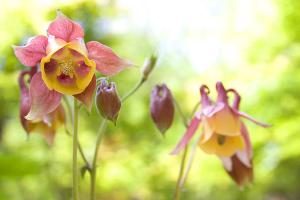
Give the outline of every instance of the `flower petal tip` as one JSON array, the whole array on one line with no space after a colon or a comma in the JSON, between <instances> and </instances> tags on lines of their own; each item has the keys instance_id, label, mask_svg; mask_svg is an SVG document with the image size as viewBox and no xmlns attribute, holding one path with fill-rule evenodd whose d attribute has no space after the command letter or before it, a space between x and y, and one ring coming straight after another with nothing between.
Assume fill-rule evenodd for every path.
<instances>
[{"instance_id":1,"label":"flower petal tip","mask_svg":"<svg viewBox=\"0 0 300 200\"><path fill-rule=\"evenodd\" d=\"M117 74L122 71L126 68L133 65L130 61L124 59L119 57L111 48L100 43L96 41L91 41L86 44L86 46L88 50L89 58L95 61L97 71L107 76L112 76Z\"/></svg>"},{"instance_id":2,"label":"flower petal tip","mask_svg":"<svg viewBox=\"0 0 300 200\"><path fill-rule=\"evenodd\" d=\"M37 119L36 115L34 113L33 114L31 110L24 118L27 120L33 120Z\"/></svg>"}]
</instances>

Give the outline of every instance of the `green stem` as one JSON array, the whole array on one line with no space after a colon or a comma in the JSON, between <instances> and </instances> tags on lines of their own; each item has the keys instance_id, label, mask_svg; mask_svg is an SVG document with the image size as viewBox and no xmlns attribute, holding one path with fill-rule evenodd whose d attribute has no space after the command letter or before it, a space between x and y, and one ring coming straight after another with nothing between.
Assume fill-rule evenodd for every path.
<instances>
[{"instance_id":1,"label":"green stem","mask_svg":"<svg viewBox=\"0 0 300 200\"><path fill-rule=\"evenodd\" d=\"M95 200L96 198L95 192L96 180L97 165L97 161L99 149L103 135L107 122L107 120L105 119L103 119L101 124L98 130L96 142L94 154L92 162L91 171L90 170L91 180L91 189L90 194L91 200Z\"/></svg>"},{"instance_id":2,"label":"green stem","mask_svg":"<svg viewBox=\"0 0 300 200\"><path fill-rule=\"evenodd\" d=\"M142 78L134 88L129 92L122 97L121 100L123 102L137 91L142 85L146 80L147 79Z\"/></svg>"},{"instance_id":3,"label":"green stem","mask_svg":"<svg viewBox=\"0 0 300 200\"><path fill-rule=\"evenodd\" d=\"M201 138L201 135L200 135L193 145L190 155L189 162L188 160L187 168L180 182L180 187L182 188L184 185L187 179L192 166L192 164L194 160L198 144Z\"/></svg>"},{"instance_id":4,"label":"green stem","mask_svg":"<svg viewBox=\"0 0 300 200\"><path fill-rule=\"evenodd\" d=\"M107 120L105 119L103 119L102 123L101 123L97 134L96 143L95 147L94 154L90 171L91 181L90 196L90 200L95 200L96 198L95 191L96 181L97 165L97 161L99 149L103 135L107 122ZM121 102L123 103L139 89L143 84L146 80L147 79L142 78L131 91L126 94L121 98Z\"/></svg>"},{"instance_id":5,"label":"green stem","mask_svg":"<svg viewBox=\"0 0 300 200\"><path fill-rule=\"evenodd\" d=\"M185 166L186 158L188 151L188 145L185 146L181 161L179 172L176 184L176 186L173 200L179 200L180 196L181 189L180 185L183 174L185 170ZM176 108L180 116L185 127L188 128L188 121L183 112L180 106L176 100L177 99L173 98L173 101Z\"/></svg>"},{"instance_id":6,"label":"green stem","mask_svg":"<svg viewBox=\"0 0 300 200\"><path fill-rule=\"evenodd\" d=\"M188 127L188 121L185 115L184 115L182 110L180 106L176 100L177 99L173 98L173 101L176 108L181 118L183 123L186 128Z\"/></svg>"},{"instance_id":7,"label":"green stem","mask_svg":"<svg viewBox=\"0 0 300 200\"><path fill-rule=\"evenodd\" d=\"M90 165L84 153L80 143L78 138L77 143L78 149L81 156L83 160L88 168L89 169L90 169ZM73 125L73 116L71 111L71 107L69 102L66 96L63 96L63 99L65 103L67 108L67 112L69 115L70 120ZM72 135L68 129L66 126L66 130L69 135ZM79 112L79 107L78 110Z\"/></svg>"},{"instance_id":8,"label":"green stem","mask_svg":"<svg viewBox=\"0 0 300 200\"><path fill-rule=\"evenodd\" d=\"M181 189L187 177L189 170L189 169L184 174L185 168L185 164L186 162L189 145L186 145L185 149L184 147L184 150L181 161L180 168L176 184L176 186L173 200L178 200L180 199L180 195ZM188 128L189 122L189 121L184 114L180 106L176 100L177 99L173 98L173 101L176 108L177 109L180 116L185 127ZM193 116L198 108L200 104L201 103L197 103L193 109L192 112L191 116ZM189 160L192 162L193 160L193 158ZM191 165L191 163L188 164ZM188 166L189 167L190 169L190 166Z\"/></svg>"},{"instance_id":9,"label":"green stem","mask_svg":"<svg viewBox=\"0 0 300 200\"><path fill-rule=\"evenodd\" d=\"M197 102L192 111L190 117L191 115L191 118L194 116L198 109L201 103L200 101L198 102Z\"/></svg>"},{"instance_id":10,"label":"green stem","mask_svg":"<svg viewBox=\"0 0 300 200\"><path fill-rule=\"evenodd\" d=\"M175 200L179 200L180 198L181 186L181 182L183 175L185 167L187 153L188 151L188 145L185 146L187 147L185 147L181 161L180 168L178 176L175 190L174 197L173 199Z\"/></svg>"},{"instance_id":11,"label":"green stem","mask_svg":"<svg viewBox=\"0 0 300 200\"><path fill-rule=\"evenodd\" d=\"M78 200L78 173L77 158L78 134L78 103L75 97L74 100L74 105L73 110L74 108L73 117L74 121L73 122L73 200Z\"/></svg>"},{"instance_id":12,"label":"green stem","mask_svg":"<svg viewBox=\"0 0 300 200\"><path fill-rule=\"evenodd\" d=\"M199 137L196 141L192 148L186 171L185 171L184 175L181 175L181 180L179 180L179 190L181 190L181 189L184 185L186 181L192 165L194 158L196 152L197 146L201 138L201 136L199 136ZM195 114L197 110L201 103L199 101L194 107L192 111L190 116L192 116L189 118L192 118ZM180 109L179 105L178 108ZM186 157L186 156L187 155L183 156ZM182 158L185 159L187 158Z\"/></svg>"}]
</instances>

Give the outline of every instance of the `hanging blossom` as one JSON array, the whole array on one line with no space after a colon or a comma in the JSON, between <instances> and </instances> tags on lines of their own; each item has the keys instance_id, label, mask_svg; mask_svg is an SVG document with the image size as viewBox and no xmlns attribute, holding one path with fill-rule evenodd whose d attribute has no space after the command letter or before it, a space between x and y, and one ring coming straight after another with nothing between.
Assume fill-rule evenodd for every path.
<instances>
[{"instance_id":1,"label":"hanging blossom","mask_svg":"<svg viewBox=\"0 0 300 200\"><path fill-rule=\"evenodd\" d=\"M186 146L198 130L201 123L203 124L203 128L200 140L198 145L205 153L217 155L221 159L226 170L233 179L240 185L244 184L252 181L252 149L247 128L241 118L247 119L263 127L267 127L270 125L259 122L245 113L239 111L240 96L238 94L234 89L230 89L226 90L221 82L217 82L216 87L218 93L217 100L214 104L209 97L209 88L205 85L200 86L201 101L202 107L200 112L195 115L190 124L186 132L181 140L171 154L177 154ZM236 95L232 106L230 106L228 102L228 93L232 92Z\"/></svg>"},{"instance_id":2,"label":"hanging blossom","mask_svg":"<svg viewBox=\"0 0 300 200\"><path fill-rule=\"evenodd\" d=\"M24 70L20 72L19 77L19 85L21 94L20 103L20 120L22 125L24 129L27 133L28 135L34 132L42 134L49 145L53 144L55 134L56 134L57 130L60 126L65 125L66 120L65 115L64 109L63 109L62 105L60 105L53 111L43 116L43 118L36 120L28 120L24 118L27 114L29 112L31 103L28 86L27 85L25 79L27 74L29 81L30 81L36 70L36 67L34 67L30 70Z\"/></svg>"},{"instance_id":3,"label":"hanging blossom","mask_svg":"<svg viewBox=\"0 0 300 200\"><path fill-rule=\"evenodd\" d=\"M224 167L226 171L235 182L241 187L248 183L251 183L253 179L253 165L252 161L253 151L249 135L247 128L243 122L241 125L241 133L245 147L241 150L237 150L235 154L229 157L220 157L221 160ZM240 99L241 99L240 95L233 89L228 89L227 93L231 92L235 95L232 107L236 110L239 110Z\"/></svg>"},{"instance_id":4,"label":"hanging blossom","mask_svg":"<svg viewBox=\"0 0 300 200\"><path fill-rule=\"evenodd\" d=\"M25 46L14 46L14 51L16 56L23 65L30 67L38 66L38 70L33 76L31 81L29 90L31 102L30 111L25 117L28 120L34 120L43 118L43 116L54 111L60 104L62 94L72 95L91 109L92 101L92 96L96 87L96 83L95 72L96 70L102 74L108 76L115 75L132 64L118 56L108 47L96 41L91 41L85 44L84 41L84 31L79 24L71 20L58 11L57 17L49 26L47 30L47 36L38 35L30 39Z\"/></svg>"}]
</instances>

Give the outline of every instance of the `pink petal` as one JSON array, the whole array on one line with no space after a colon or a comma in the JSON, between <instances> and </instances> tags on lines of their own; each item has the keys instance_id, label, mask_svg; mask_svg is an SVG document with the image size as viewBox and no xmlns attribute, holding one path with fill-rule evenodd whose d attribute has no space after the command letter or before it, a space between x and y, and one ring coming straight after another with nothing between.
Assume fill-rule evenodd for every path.
<instances>
[{"instance_id":1,"label":"pink petal","mask_svg":"<svg viewBox=\"0 0 300 200\"><path fill-rule=\"evenodd\" d=\"M221 102L225 104L226 105L228 105L228 97L225 89L223 83L219 81L219 82L216 83L216 89L218 93L217 100L217 102Z\"/></svg>"},{"instance_id":2,"label":"pink petal","mask_svg":"<svg viewBox=\"0 0 300 200\"><path fill-rule=\"evenodd\" d=\"M223 109L225 109L225 104L220 102L218 103L214 106L210 106L204 107L202 109L202 113L208 117L212 117L214 115L218 112L222 110Z\"/></svg>"},{"instance_id":3,"label":"pink petal","mask_svg":"<svg viewBox=\"0 0 300 200\"><path fill-rule=\"evenodd\" d=\"M272 125L264 123L258 121L252 117L245 113L237 110L233 109L234 112L240 116L245 118L260 126L265 127L269 127Z\"/></svg>"},{"instance_id":4,"label":"pink petal","mask_svg":"<svg viewBox=\"0 0 300 200\"><path fill-rule=\"evenodd\" d=\"M76 78L74 75L72 79L71 77L64 74L62 74L58 76L57 79L59 82L61 84L65 87L74 85L76 82Z\"/></svg>"},{"instance_id":5,"label":"pink petal","mask_svg":"<svg viewBox=\"0 0 300 200\"><path fill-rule=\"evenodd\" d=\"M233 165L231 158L232 157L219 157L222 162L223 165L227 172L228 171L232 171L232 166L233 168L232 164Z\"/></svg>"},{"instance_id":6,"label":"pink petal","mask_svg":"<svg viewBox=\"0 0 300 200\"><path fill-rule=\"evenodd\" d=\"M53 90L50 91L44 83L42 79L41 72L37 72L33 77L30 83L30 90L31 106L30 111L25 118L28 120L42 119L44 115L45 115L55 110L60 103L61 98L61 94Z\"/></svg>"},{"instance_id":7,"label":"pink petal","mask_svg":"<svg viewBox=\"0 0 300 200\"><path fill-rule=\"evenodd\" d=\"M244 123L241 123L241 134L243 138L245 144L245 148L241 151L237 151L236 156L237 154L238 159L245 165L250 168L251 166L251 162L253 154L252 146L251 143L248 131Z\"/></svg>"},{"instance_id":8,"label":"pink petal","mask_svg":"<svg viewBox=\"0 0 300 200\"><path fill-rule=\"evenodd\" d=\"M210 106L212 103L211 99L208 96L209 92L210 92L208 87L206 85L202 85L200 88L201 101L202 107Z\"/></svg>"},{"instance_id":9,"label":"pink petal","mask_svg":"<svg viewBox=\"0 0 300 200\"><path fill-rule=\"evenodd\" d=\"M93 100L93 96L96 86L96 78L94 75L89 85L88 86L82 93L75 95L73 96L76 98L80 101L87 107L89 111L91 111Z\"/></svg>"},{"instance_id":10,"label":"pink petal","mask_svg":"<svg viewBox=\"0 0 300 200\"><path fill-rule=\"evenodd\" d=\"M131 63L127 61L122 59L118 56L108 47L100 43L95 41L91 41L86 44L88 50L89 58L95 61L96 63L96 69L101 73L108 76L114 75L120 72L126 68L132 65Z\"/></svg>"},{"instance_id":11,"label":"pink petal","mask_svg":"<svg viewBox=\"0 0 300 200\"><path fill-rule=\"evenodd\" d=\"M67 42L69 42L78 38L83 38L84 36L84 31L81 26L77 23L71 20L62 13L59 11L58 11L56 19L51 23L50 24L47 31L48 35L51 35L57 38L59 38Z\"/></svg>"},{"instance_id":12,"label":"pink petal","mask_svg":"<svg viewBox=\"0 0 300 200\"><path fill-rule=\"evenodd\" d=\"M170 153L174 155L177 154L186 146L193 136L198 128L201 121L199 118L195 117L194 117L189 126L186 132L180 141L175 148L175 149Z\"/></svg>"},{"instance_id":13,"label":"pink petal","mask_svg":"<svg viewBox=\"0 0 300 200\"><path fill-rule=\"evenodd\" d=\"M84 61L81 61L77 62L78 67L75 68L76 74L81 77L85 77L88 73L89 75L89 73L91 69L90 67L86 65Z\"/></svg>"},{"instance_id":14,"label":"pink petal","mask_svg":"<svg viewBox=\"0 0 300 200\"><path fill-rule=\"evenodd\" d=\"M241 101L241 97L238 92L234 89L230 88L232 89L228 89L227 92L227 93L230 92L234 93L234 98L232 107L237 110L239 109L240 101Z\"/></svg>"},{"instance_id":15,"label":"pink petal","mask_svg":"<svg viewBox=\"0 0 300 200\"><path fill-rule=\"evenodd\" d=\"M19 76L19 84L21 93L20 104L20 113L19 115L21 123L25 131L28 133L27 120L24 118L28 113L29 112L31 103L30 102L30 97L28 88L25 83L24 78L25 75L31 73L28 71L22 71Z\"/></svg>"},{"instance_id":16,"label":"pink petal","mask_svg":"<svg viewBox=\"0 0 300 200\"><path fill-rule=\"evenodd\" d=\"M46 49L48 42L48 40L46 36L35 36L37 37L30 38L25 46L13 46L14 50L16 56L23 65L31 67L37 65L40 61L46 54Z\"/></svg>"}]
</instances>

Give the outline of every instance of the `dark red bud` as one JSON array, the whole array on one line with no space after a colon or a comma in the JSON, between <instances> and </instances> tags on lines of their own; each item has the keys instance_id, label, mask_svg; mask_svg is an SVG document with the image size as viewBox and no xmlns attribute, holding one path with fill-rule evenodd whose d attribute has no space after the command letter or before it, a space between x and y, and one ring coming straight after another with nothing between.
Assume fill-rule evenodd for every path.
<instances>
[{"instance_id":1,"label":"dark red bud","mask_svg":"<svg viewBox=\"0 0 300 200\"><path fill-rule=\"evenodd\" d=\"M112 121L112 122L116 123L121 106L121 102L119 96L118 97L116 86L114 82L109 82L105 79L101 79L100 82L99 86L97 87L96 96L96 106L100 114L105 118Z\"/></svg>"},{"instance_id":2,"label":"dark red bud","mask_svg":"<svg viewBox=\"0 0 300 200\"><path fill-rule=\"evenodd\" d=\"M253 180L253 169L251 166L250 168L244 165L239 159L236 155L235 155L230 158L232 162L232 170L230 171L226 170L227 172L234 181L241 187L245 186L247 184L251 183Z\"/></svg>"},{"instance_id":3,"label":"dark red bud","mask_svg":"<svg viewBox=\"0 0 300 200\"><path fill-rule=\"evenodd\" d=\"M165 84L161 84L163 85L157 85L153 88L151 96L151 103L150 107L151 111L151 116L155 124L162 134L163 134L169 129L172 124L174 116L174 107L172 94Z\"/></svg>"}]
</instances>

